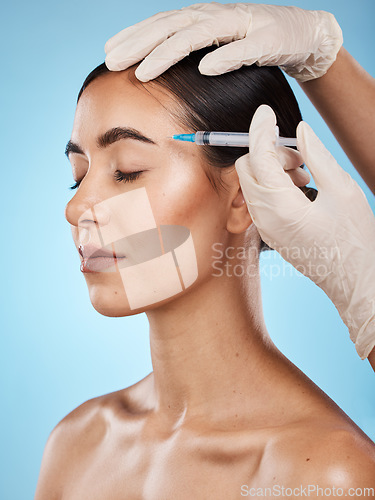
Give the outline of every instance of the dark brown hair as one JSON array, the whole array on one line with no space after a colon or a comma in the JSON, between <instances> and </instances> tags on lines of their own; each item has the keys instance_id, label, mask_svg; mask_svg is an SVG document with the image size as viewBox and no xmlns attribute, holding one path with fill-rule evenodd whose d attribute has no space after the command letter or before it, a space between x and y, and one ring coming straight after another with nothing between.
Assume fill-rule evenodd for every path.
<instances>
[{"instance_id":1,"label":"dark brown hair","mask_svg":"<svg viewBox=\"0 0 375 500\"><path fill-rule=\"evenodd\" d=\"M215 45L191 53L155 79L146 84L163 88L180 104L182 112L178 114L178 121L193 132L200 130L239 132L247 132L256 109L262 104L268 104L275 112L281 137L295 137L297 125L302 119L297 101L282 71L277 67L243 66L237 70L217 76L203 76L197 68L203 56L213 50ZM201 150L209 166L217 171L232 166L239 157L249 152L248 148L202 146ZM85 89L92 81L109 72L104 63L93 70L86 78L78 95L77 102ZM316 198L317 192L314 188L299 187L311 201ZM218 176L209 177L215 189L217 189L215 177L221 182L222 177ZM270 248L261 240L260 251ZM136 80L137 84L143 84Z\"/></svg>"}]
</instances>

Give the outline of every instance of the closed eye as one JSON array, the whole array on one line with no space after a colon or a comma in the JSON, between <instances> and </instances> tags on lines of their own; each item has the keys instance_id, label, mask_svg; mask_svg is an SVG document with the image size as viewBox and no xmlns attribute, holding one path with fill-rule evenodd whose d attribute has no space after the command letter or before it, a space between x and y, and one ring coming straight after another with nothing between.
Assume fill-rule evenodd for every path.
<instances>
[{"instance_id":1,"label":"closed eye","mask_svg":"<svg viewBox=\"0 0 375 500\"><path fill-rule=\"evenodd\" d=\"M117 182L132 182L139 178L139 177L143 171L138 171L126 173L119 170L115 170L114 177ZM71 188L73 190L78 188L81 182L81 179L80 181L76 181L74 185L70 186L70 190Z\"/></svg>"}]
</instances>

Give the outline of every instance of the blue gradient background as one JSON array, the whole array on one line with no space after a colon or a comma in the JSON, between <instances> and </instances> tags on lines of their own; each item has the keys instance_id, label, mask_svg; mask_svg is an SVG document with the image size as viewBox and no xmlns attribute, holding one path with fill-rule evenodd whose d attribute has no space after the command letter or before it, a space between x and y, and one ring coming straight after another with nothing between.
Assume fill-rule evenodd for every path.
<instances>
[{"instance_id":1,"label":"blue gradient background","mask_svg":"<svg viewBox=\"0 0 375 500\"><path fill-rule=\"evenodd\" d=\"M0 368L1 396L0 498L23 500L33 497L45 442L53 427L70 411L89 398L126 387L142 378L152 370L149 351L147 318L144 314L131 318L113 319L100 316L91 306L84 279L79 270L79 259L71 240L70 229L64 218L64 207L71 194L67 187L73 183L69 165L63 153L72 127L77 92L86 75L104 59L104 42L121 29L160 11L181 8L187 2L162 0L156 7L150 0L140 4L114 0L102 1L67 0L60 2L22 0L4 4L2 8L1 46L5 55L1 81L1 177L3 185L1 200L2 257ZM271 336L284 353L333 399L370 437L375 438L375 396L372 370L367 361L361 361L334 306L320 289L286 265L283 277L262 276L264 313ZM375 17L375 1L345 2L338 0L306 0L293 3L303 8L328 10L334 13L344 31L344 45L371 74L375 74L373 21ZM344 168L358 181L374 210L374 198L347 158L318 114L296 84L292 82L304 116ZM272 263L283 263L273 251ZM286 2L268 1L274 5Z\"/></svg>"}]
</instances>

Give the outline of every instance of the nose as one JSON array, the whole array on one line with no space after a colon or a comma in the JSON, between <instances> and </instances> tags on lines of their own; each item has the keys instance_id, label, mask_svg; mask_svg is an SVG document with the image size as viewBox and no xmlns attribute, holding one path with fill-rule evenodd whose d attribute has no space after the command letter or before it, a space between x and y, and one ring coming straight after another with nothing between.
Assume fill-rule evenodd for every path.
<instances>
[{"instance_id":1,"label":"nose","mask_svg":"<svg viewBox=\"0 0 375 500\"><path fill-rule=\"evenodd\" d=\"M109 223L110 217L109 211L105 207L105 203L100 203L105 199L87 183L85 183L86 178L81 182L80 186L75 194L65 207L65 219L73 226L90 230L90 226L94 224L98 226L103 226ZM101 185L101 182L96 182L96 185Z\"/></svg>"}]
</instances>

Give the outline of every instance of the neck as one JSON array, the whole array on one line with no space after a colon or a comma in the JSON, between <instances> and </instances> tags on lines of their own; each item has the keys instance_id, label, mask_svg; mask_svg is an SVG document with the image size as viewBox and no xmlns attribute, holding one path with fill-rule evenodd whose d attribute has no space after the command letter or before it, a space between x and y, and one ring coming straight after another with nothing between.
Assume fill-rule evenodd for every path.
<instances>
[{"instance_id":1,"label":"neck","mask_svg":"<svg viewBox=\"0 0 375 500\"><path fill-rule=\"evenodd\" d=\"M155 404L155 412L174 425L184 420L201 416L210 417L229 415L244 408L244 400L254 403L255 398L264 398L264 387L270 378L271 356L275 356L276 350L268 336L263 317L259 273L252 273L256 275L245 280L232 276L210 277L207 281L189 289L182 295L166 305L147 312L150 325L150 340L153 369L153 381Z\"/></svg>"}]
</instances>

